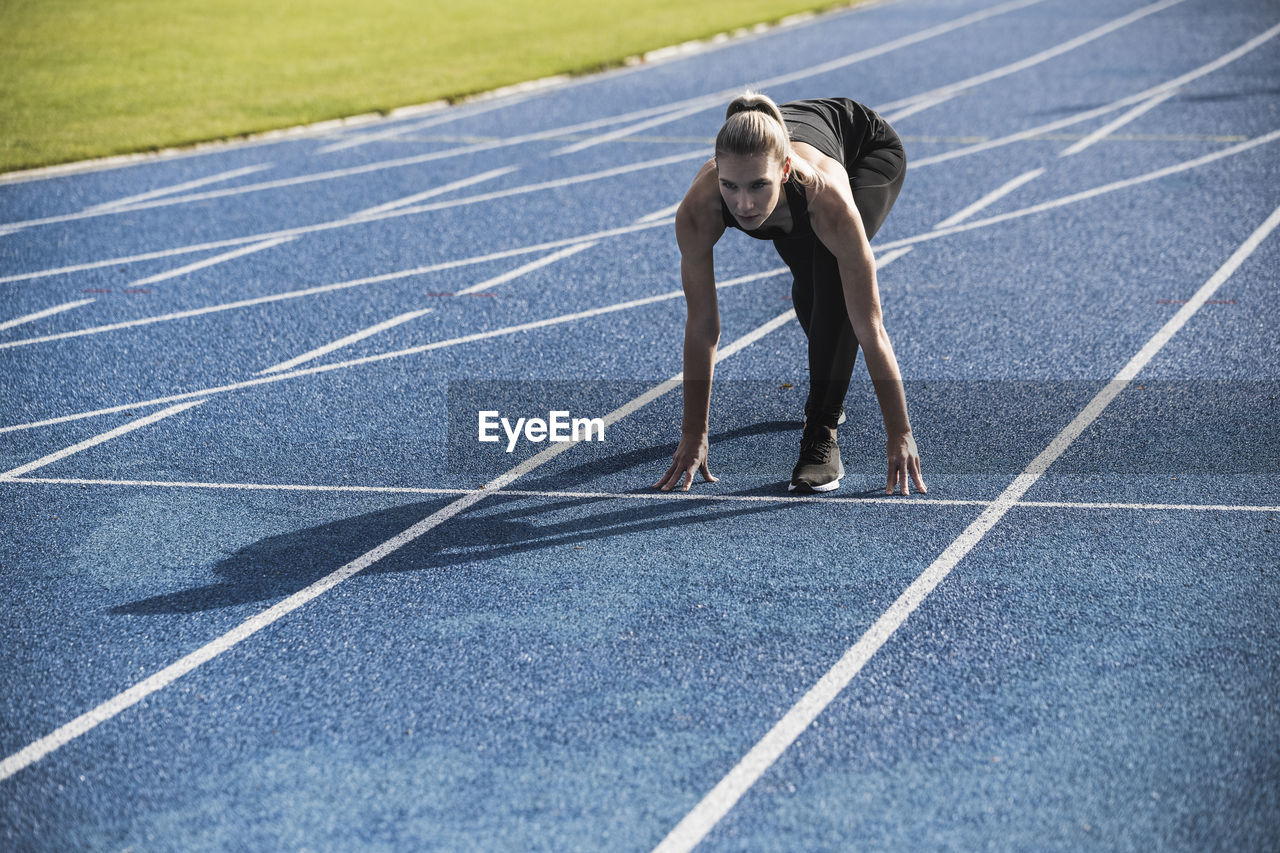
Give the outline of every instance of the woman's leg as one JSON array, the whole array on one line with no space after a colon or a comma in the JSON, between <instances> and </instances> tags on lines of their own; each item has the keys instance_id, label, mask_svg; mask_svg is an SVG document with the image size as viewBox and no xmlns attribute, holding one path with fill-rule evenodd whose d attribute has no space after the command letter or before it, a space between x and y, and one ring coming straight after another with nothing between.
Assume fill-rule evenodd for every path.
<instances>
[{"instance_id":1,"label":"woman's leg","mask_svg":"<svg viewBox=\"0 0 1280 853\"><path fill-rule=\"evenodd\" d=\"M858 343L849 319L837 262L833 254L816 240L803 245L791 245L779 240L778 250L793 272L793 303L809 341L810 391L806 407L806 419L834 428L838 423L856 359ZM905 156L901 148L882 148L873 151L854 164L850 178L854 199L869 239L879 230L901 189L905 173Z\"/></svg>"},{"instance_id":2,"label":"woman's leg","mask_svg":"<svg viewBox=\"0 0 1280 853\"><path fill-rule=\"evenodd\" d=\"M835 257L815 238L795 240L776 240L774 246L793 274L792 298L797 317L809 341L809 395L805 408L806 420L835 427L843 411L843 401L851 378L858 347L847 313Z\"/></svg>"}]
</instances>

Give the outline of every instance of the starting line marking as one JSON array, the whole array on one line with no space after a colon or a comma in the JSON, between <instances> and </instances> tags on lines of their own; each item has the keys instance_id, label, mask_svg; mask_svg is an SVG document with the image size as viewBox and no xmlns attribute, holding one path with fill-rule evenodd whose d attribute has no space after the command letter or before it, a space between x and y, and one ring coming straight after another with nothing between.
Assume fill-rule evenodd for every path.
<instances>
[{"instance_id":1,"label":"starting line marking","mask_svg":"<svg viewBox=\"0 0 1280 853\"><path fill-rule=\"evenodd\" d=\"M783 495L725 495L672 491L617 492L503 489L503 496L556 499L707 501L754 503L832 503L846 505L882 505L924 507L989 507L995 500L935 498L919 495L884 497L846 497L830 495L789 494ZM67 485L220 490L229 491L296 491L326 493L414 494L459 496L479 493L484 489L305 484L228 483L77 478L24 477L6 478L4 482L37 485ZM1280 513L1280 505L1230 505L1018 500L1011 505L1017 507L1047 509L1144 511Z\"/></svg>"}]
</instances>

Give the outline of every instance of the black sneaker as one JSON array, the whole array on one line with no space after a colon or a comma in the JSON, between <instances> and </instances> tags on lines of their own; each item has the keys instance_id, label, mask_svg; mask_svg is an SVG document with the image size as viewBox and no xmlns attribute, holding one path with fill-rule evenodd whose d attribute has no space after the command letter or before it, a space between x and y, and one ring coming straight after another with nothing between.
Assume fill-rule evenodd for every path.
<instances>
[{"instance_id":1,"label":"black sneaker","mask_svg":"<svg viewBox=\"0 0 1280 853\"><path fill-rule=\"evenodd\" d=\"M818 425L805 428L802 439L799 460L794 469L788 491L805 493L826 492L838 489L844 471L838 445L835 438L835 430Z\"/></svg>"}]
</instances>

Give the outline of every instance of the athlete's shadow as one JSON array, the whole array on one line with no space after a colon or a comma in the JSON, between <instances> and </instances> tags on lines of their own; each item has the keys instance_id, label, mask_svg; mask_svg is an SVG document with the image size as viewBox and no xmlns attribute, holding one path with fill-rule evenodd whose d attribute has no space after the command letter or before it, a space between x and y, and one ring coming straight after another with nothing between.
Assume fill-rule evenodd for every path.
<instances>
[{"instance_id":1,"label":"athlete's shadow","mask_svg":"<svg viewBox=\"0 0 1280 853\"><path fill-rule=\"evenodd\" d=\"M627 501L625 506L613 499L589 498L531 502L498 494L441 524L369 568L365 572L478 569L490 561L523 554L534 554L634 533L642 537L636 546L652 558L655 539L645 535L695 525L709 526L723 520L778 511L778 504L728 506L679 500ZM300 590L395 537L450 502L446 499L395 507L261 540L225 558L213 571L223 580L209 585L132 602L113 608L112 613L141 615L197 612L255 602L276 601ZM661 542L671 541L673 553L682 549L680 532L663 535ZM534 556L538 562L556 557Z\"/></svg>"}]
</instances>

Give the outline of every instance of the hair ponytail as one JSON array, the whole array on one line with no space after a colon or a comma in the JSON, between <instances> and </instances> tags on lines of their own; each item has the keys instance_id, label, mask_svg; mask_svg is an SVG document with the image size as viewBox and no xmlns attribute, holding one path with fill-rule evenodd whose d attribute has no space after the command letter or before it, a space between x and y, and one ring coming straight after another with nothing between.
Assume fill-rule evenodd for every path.
<instances>
[{"instance_id":1,"label":"hair ponytail","mask_svg":"<svg viewBox=\"0 0 1280 853\"><path fill-rule=\"evenodd\" d=\"M776 103L766 95L752 91L747 91L732 100L726 110L726 119L717 136L715 150L717 155L728 154L743 156L755 156L763 154L783 162L790 158L793 172L800 183L809 187L819 186L819 177L811 167L794 154L782 115Z\"/></svg>"}]
</instances>

